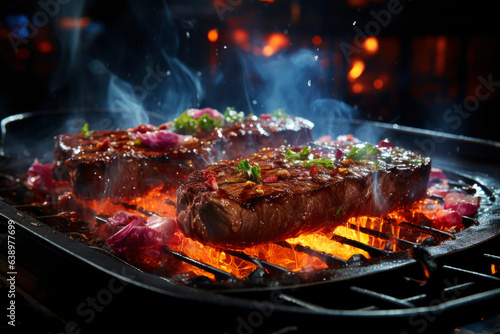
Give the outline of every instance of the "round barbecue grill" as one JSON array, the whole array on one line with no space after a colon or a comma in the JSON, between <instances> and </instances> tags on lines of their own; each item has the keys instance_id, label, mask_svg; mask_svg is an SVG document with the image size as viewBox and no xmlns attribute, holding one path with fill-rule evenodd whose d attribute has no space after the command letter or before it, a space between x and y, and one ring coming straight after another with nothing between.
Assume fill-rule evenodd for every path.
<instances>
[{"instance_id":1,"label":"round barbecue grill","mask_svg":"<svg viewBox=\"0 0 500 334\"><path fill-rule=\"evenodd\" d=\"M497 119L500 81L498 55L500 47L496 13L489 2L348 0L344 1L213 0L47 1L5 1L0 4L0 132L0 303L6 314L0 324L0 332L42 333L189 332L247 333L428 333L500 333L500 148ZM212 248L220 256L248 265L244 275L236 275L227 262L211 263L166 243L159 251L169 261L151 269L146 263L134 264L118 256L91 232L108 227L110 215L85 207L57 209L60 198L45 198L26 185L27 171L35 159L48 163L54 160L54 135L78 132L86 122L93 131L123 129L143 123L163 124L187 109L207 106L221 110L229 106L257 115L281 108L290 115L303 117L314 123L314 138L350 134L371 144L387 138L396 146L429 156L448 179L431 180L433 184L446 183L453 189L482 199L478 213L460 217L462 230L443 230L414 211L395 220L390 216L348 221L343 227L350 233L328 235L328 241L351 250L348 257L287 240L265 245L293 256L285 260L311 259L311 263L292 269L257 252L250 254L244 250ZM145 217L159 214L136 203L120 202L116 206ZM169 267L171 262L193 270L179 273ZM430 194L425 203L443 203L444 198Z\"/></svg>"},{"instance_id":2,"label":"round barbecue grill","mask_svg":"<svg viewBox=\"0 0 500 334\"><path fill-rule=\"evenodd\" d=\"M376 133L382 138L390 138L396 145L411 148L416 143L444 142L432 155L434 166L442 167L449 177L450 182L461 188L474 187L482 197L482 208L477 218L464 220L468 228L451 237L441 230L426 231L431 237L418 244L406 243L404 251L393 252L348 240L341 240L370 253L370 260L360 255L343 261L309 249L301 249L329 262L329 268L310 272L294 272L239 252L227 251L257 265L257 269L244 279L237 279L229 273L165 248L172 255L214 275L215 282L202 275L183 283L139 270L104 249L97 247L79 233L54 228L62 213L45 212L37 206L19 199L21 183L10 167L24 166L35 156L29 153L34 146L22 144L19 128L29 134L31 126L36 127L50 116L53 124L60 117L66 125L69 114L49 113L45 115L17 115L3 121L3 185L0 212L2 219L2 239L7 240L9 226L15 226L16 240L16 285L24 296L44 310L44 316L60 326L85 330L112 330L134 326L156 328L161 322L182 323L188 331L210 328L225 332L276 332L283 333L310 332L346 326L355 330L369 330L377 325L389 332L418 333L431 330L452 330L458 326L496 315L499 310L496 302L500 293L500 279L496 274L500 259L497 245L500 232L500 222L498 202L498 171L495 159L477 164L476 155L483 150L498 151L500 146L495 143L469 138L460 138L441 133L359 120L337 120L332 123L344 133L351 133L363 139L363 133ZM107 110L78 112L79 119L106 119ZM367 230L379 238L386 238L385 234ZM51 140L41 141L44 151ZM423 228L408 223L409 230ZM3 253L2 262L7 268L7 256ZM2 274L6 280L12 274L8 271ZM454 161L448 158L452 152ZM15 141L19 145L13 150Z\"/></svg>"}]
</instances>

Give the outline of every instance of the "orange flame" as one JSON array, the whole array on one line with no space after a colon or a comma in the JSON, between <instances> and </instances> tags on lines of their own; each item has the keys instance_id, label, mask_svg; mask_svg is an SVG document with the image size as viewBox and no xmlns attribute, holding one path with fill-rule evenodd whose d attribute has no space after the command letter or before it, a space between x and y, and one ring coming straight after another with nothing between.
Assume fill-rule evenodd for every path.
<instances>
[{"instance_id":1,"label":"orange flame","mask_svg":"<svg viewBox=\"0 0 500 334\"><path fill-rule=\"evenodd\" d=\"M373 231L391 235L395 238L406 239L412 239L416 242L420 242L430 235L420 232L402 232L399 223L407 221L409 217L418 224L418 219L433 222L435 228L444 229L433 221L440 209L437 201L426 199L413 204L411 211L396 211L389 214L385 218L377 217L358 217L349 219L344 225L339 226L332 232L327 233L319 232L285 240L291 247L278 243L269 243L246 248L240 251L247 255L294 272L306 270L315 270L327 268L327 264L319 258L305 253L296 249L298 245L331 255L340 259L347 260L356 254L361 254L368 259L370 255L365 251L359 248L335 241L335 236L339 236L380 249L392 251L399 251L397 244L392 244L389 239L380 238L363 232L365 228ZM206 245L184 236L181 232L176 232L179 242L168 246L174 251L180 252L193 259L231 274L240 279L244 278L257 269L257 265L240 257L229 251ZM159 215L171 217L175 216L175 190L169 191L162 187L158 187L146 195L124 203L114 203L110 201L92 201L80 204L97 212L111 215L118 210L123 210L137 213L138 209L152 212ZM212 275L201 269L188 264L182 263L176 273L193 273L197 275L202 275L215 279Z\"/></svg>"}]
</instances>

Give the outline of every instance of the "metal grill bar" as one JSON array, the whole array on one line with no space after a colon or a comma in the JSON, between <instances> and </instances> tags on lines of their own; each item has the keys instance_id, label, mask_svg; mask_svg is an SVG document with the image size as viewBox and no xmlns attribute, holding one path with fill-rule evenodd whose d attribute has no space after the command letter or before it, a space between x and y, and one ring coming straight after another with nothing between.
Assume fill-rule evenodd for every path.
<instances>
[{"instance_id":1,"label":"metal grill bar","mask_svg":"<svg viewBox=\"0 0 500 334\"><path fill-rule=\"evenodd\" d=\"M233 275L224 271L204 263L197 261L182 253L171 250L167 245L163 245L163 251L168 254L173 256L173 257L186 263L190 264L208 272L214 275L216 279L224 281L230 279L235 279L237 278Z\"/></svg>"},{"instance_id":2,"label":"metal grill bar","mask_svg":"<svg viewBox=\"0 0 500 334\"><path fill-rule=\"evenodd\" d=\"M485 253L487 254L483 254L483 256L489 259L498 264L500 264L500 256L492 255L493 254L489 254Z\"/></svg>"},{"instance_id":3,"label":"metal grill bar","mask_svg":"<svg viewBox=\"0 0 500 334\"><path fill-rule=\"evenodd\" d=\"M344 260L327 253L319 251L313 249L308 246L304 246L300 244L295 245L291 245L291 244L285 241L275 243L283 247L286 247L315 257L319 259L325 263L330 268L343 266L347 266L348 262Z\"/></svg>"},{"instance_id":4,"label":"metal grill bar","mask_svg":"<svg viewBox=\"0 0 500 334\"><path fill-rule=\"evenodd\" d=\"M402 222L398 224L393 221L390 219L385 219L383 220L388 222L392 225L403 227L411 230L420 232L421 233L428 234L436 238L438 241L442 241L450 239L455 239L455 236L453 234L439 230L426 226L417 225L412 223L406 222Z\"/></svg>"},{"instance_id":5,"label":"metal grill bar","mask_svg":"<svg viewBox=\"0 0 500 334\"><path fill-rule=\"evenodd\" d=\"M393 297L389 295L384 294L370 290L362 288L355 286L351 286L350 288L351 290L380 300L403 308L414 308L415 306L414 304L404 300Z\"/></svg>"},{"instance_id":6,"label":"metal grill bar","mask_svg":"<svg viewBox=\"0 0 500 334\"><path fill-rule=\"evenodd\" d=\"M349 224L349 228L355 230L356 230L374 237L385 240L395 243L401 248L407 249L417 245L419 244L413 242L402 239L395 237L392 233L382 232L363 227L353 224Z\"/></svg>"},{"instance_id":7,"label":"metal grill bar","mask_svg":"<svg viewBox=\"0 0 500 334\"><path fill-rule=\"evenodd\" d=\"M388 256L390 252L365 244L361 242L337 235L334 234L331 239L331 240L335 241L358 248L367 252L372 258Z\"/></svg>"},{"instance_id":8,"label":"metal grill bar","mask_svg":"<svg viewBox=\"0 0 500 334\"><path fill-rule=\"evenodd\" d=\"M269 274L274 275L279 275L284 273L288 273L291 271L285 268L259 259L239 251L228 250L224 250L224 252L244 260L252 263L256 265L260 268L265 269Z\"/></svg>"}]
</instances>

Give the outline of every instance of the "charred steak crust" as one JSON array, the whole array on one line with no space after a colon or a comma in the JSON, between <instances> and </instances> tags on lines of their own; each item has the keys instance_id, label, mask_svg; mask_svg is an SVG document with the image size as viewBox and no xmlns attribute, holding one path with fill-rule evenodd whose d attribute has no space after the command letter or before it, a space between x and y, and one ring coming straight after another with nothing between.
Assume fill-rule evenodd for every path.
<instances>
[{"instance_id":1,"label":"charred steak crust","mask_svg":"<svg viewBox=\"0 0 500 334\"><path fill-rule=\"evenodd\" d=\"M299 117L293 118L284 119L248 120L242 123L218 128L212 131L197 134L193 140L168 149L154 149L135 144L136 137L134 133L125 130L105 131L96 131L89 136L81 133L59 135L55 137L55 161L53 173L55 179L69 181L76 195L90 199L107 198L120 199L137 197L158 186L175 187L186 179L192 171L206 167L209 163L223 159L235 159L255 152L264 147L284 144L303 145L312 139L312 123Z\"/></svg>"},{"instance_id":2,"label":"charred steak crust","mask_svg":"<svg viewBox=\"0 0 500 334\"><path fill-rule=\"evenodd\" d=\"M230 248L240 248L262 243L278 241L321 230L331 230L351 217L360 216L382 216L395 209L407 206L425 196L431 165L430 159L422 157L416 153L397 148L374 147L376 154L366 159L353 160L348 158L351 146L313 145L312 152L307 160L291 160L286 158L287 147L264 149L247 158L251 165L257 164L260 168L260 179L249 181L248 174L237 169L238 161L224 161L210 165L204 170L192 172L186 183L178 187L176 209L179 227L185 235L208 244ZM293 150L298 153L300 147Z\"/></svg>"}]
</instances>

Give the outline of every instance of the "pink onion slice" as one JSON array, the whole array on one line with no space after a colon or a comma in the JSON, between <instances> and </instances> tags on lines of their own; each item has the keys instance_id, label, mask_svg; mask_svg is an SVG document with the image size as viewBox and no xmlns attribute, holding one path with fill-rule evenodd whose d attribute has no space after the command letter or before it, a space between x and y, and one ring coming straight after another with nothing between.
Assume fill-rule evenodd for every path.
<instances>
[{"instance_id":1,"label":"pink onion slice","mask_svg":"<svg viewBox=\"0 0 500 334\"><path fill-rule=\"evenodd\" d=\"M456 192L458 193L450 193L446 195L444 204L444 208L453 210L457 212L463 216L473 215L478 209L480 205L480 197L474 196L466 196L465 194Z\"/></svg>"},{"instance_id":2,"label":"pink onion slice","mask_svg":"<svg viewBox=\"0 0 500 334\"><path fill-rule=\"evenodd\" d=\"M109 220L113 225L128 223L122 229L107 239L105 243L110 246L114 253L120 256L125 256L128 254L140 252L146 249L153 248L166 244L178 243L178 239L177 235L178 227L175 219L162 217L148 217L146 220L140 216L122 211L117 211Z\"/></svg>"},{"instance_id":3,"label":"pink onion slice","mask_svg":"<svg viewBox=\"0 0 500 334\"><path fill-rule=\"evenodd\" d=\"M151 131L143 133L137 133L137 138L141 140L143 145L151 148L160 149L168 149L173 148L177 146L182 143L186 142L192 139L192 136L176 134L176 133L166 130L160 130L158 131Z\"/></svg>"},{"instance_id":4,"label":"pink onion slice","mask_svg":"<svg viewBox=\"0 0 500 334\"><path fill-rule=\"evenodd\" d=\"M443 171L442 170L438 168L432 167L431 170L429 178L430 180L437 179L443 180L447 180L447 178Z\"/></svg>"},{"instance_id":5,"label":"pink onion slice","mask_svg":"<svg viewBox=\"0 0 500 334\"><path fill-rule=\"evenodd\" d=\"M198 109L192 108L187 110L187 115L193 118L194 119L198 119L205 114L208 114L209 117L220 120L222 118L222 114L218 111L214 109L210 108L206 108Z\"/></svg>"}]
</instances>

